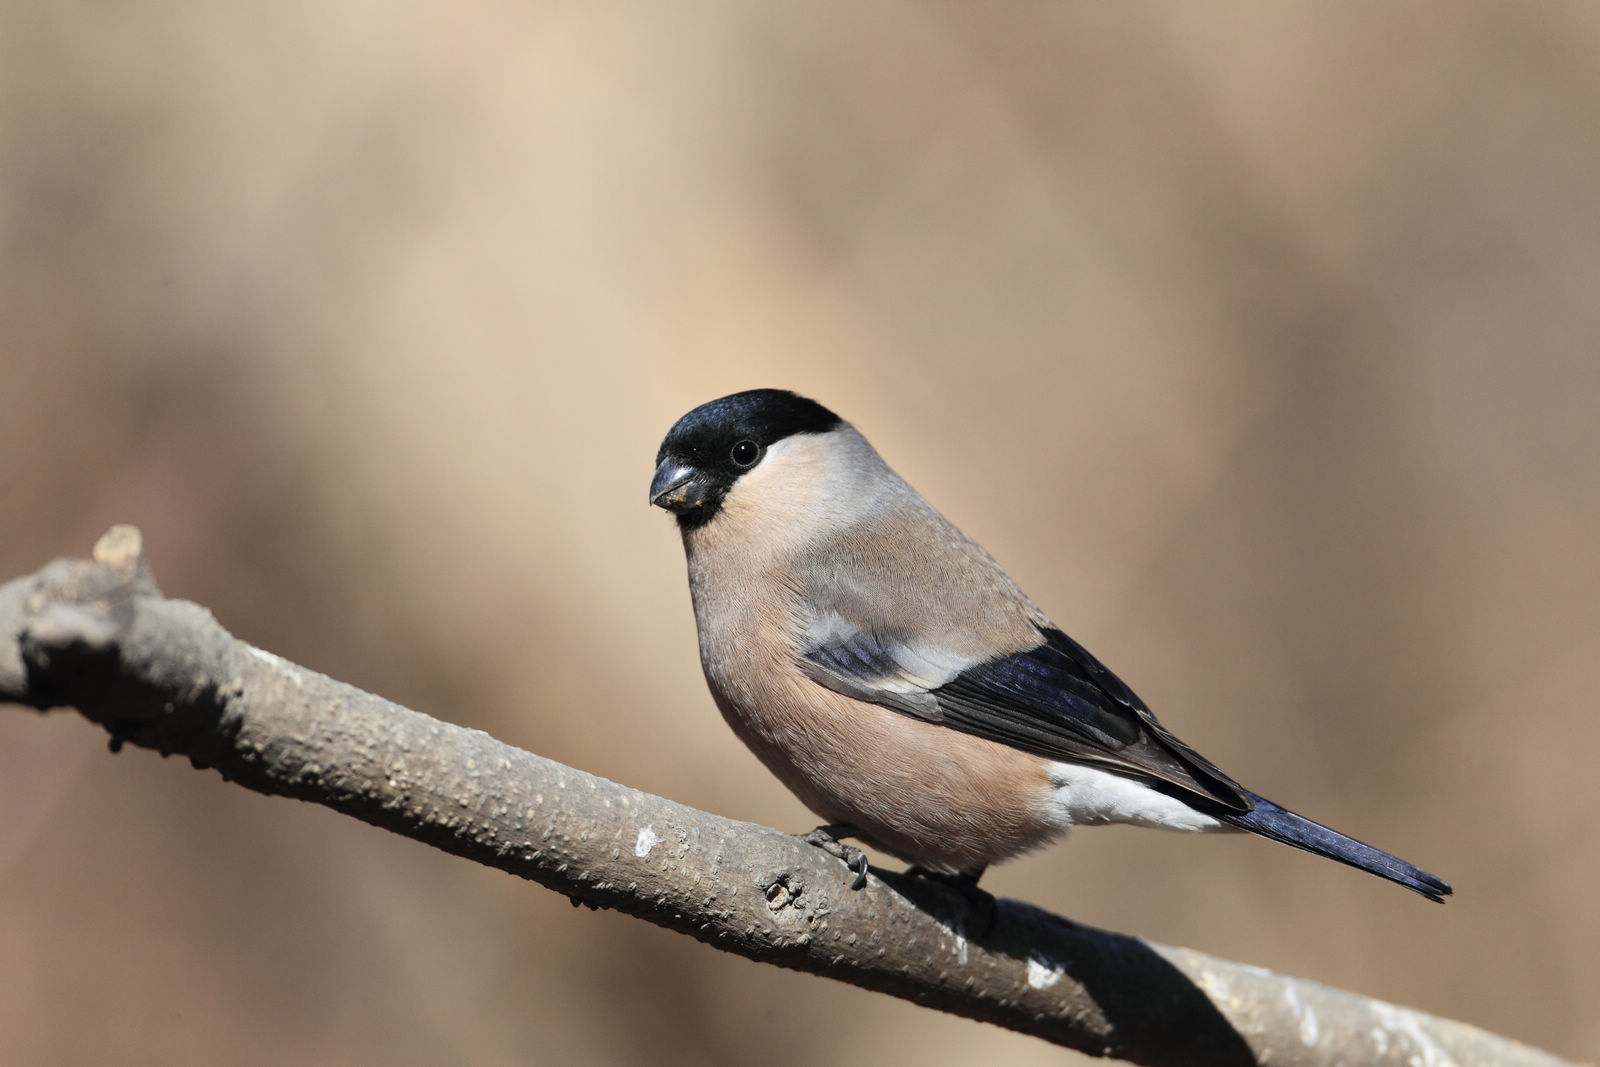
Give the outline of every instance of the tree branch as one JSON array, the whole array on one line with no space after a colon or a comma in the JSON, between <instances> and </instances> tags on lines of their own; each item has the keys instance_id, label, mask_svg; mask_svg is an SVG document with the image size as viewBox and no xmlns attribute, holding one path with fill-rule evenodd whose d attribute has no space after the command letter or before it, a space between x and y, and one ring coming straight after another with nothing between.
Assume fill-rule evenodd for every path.
<instances>
[{"instance_id":1,"label":"tree branch","mask_svg":"<svg viewBox=\"0 0 1600 1067\"><path fill-rule=\"evenodd\" d=\"M1297 979L1076 924L1016 901L997 901L992 915L940 883L878 871L864 890L852 892L844 865L791 835L709 814L607 781L404 708L275 657L227 634L203 607L161 597L142 556L139 533L124 525L102 537L91 561L60 560L0 588L0 700L43 709L70 705L111 732L113 748L127 742L187 758L249 788L323 804L383 828L546 886L592 906L614 908L748 958L826 976L1095 1054L1146 1064L1444 1064L1551 1065L1565 1062L1488 1032Z\"/></svg>"}]
</instances>

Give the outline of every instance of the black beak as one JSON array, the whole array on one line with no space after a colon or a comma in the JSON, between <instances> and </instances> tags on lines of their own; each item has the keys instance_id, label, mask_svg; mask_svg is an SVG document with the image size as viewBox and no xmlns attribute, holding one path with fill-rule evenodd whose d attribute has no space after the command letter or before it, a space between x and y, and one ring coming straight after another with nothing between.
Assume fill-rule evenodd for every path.
<instances>
[{"instance_id":1,"label":"black beak","mask_svg":"<svg viewBox=\"0 0 1600 1067\"><path fill-rule=\"evenodd\" d=\"M692 466L669 457L662 460L655 473L649 489L649 503L675 513L682 514L704 504L708 497L707 488L699 470Z\"/></svg>"}]
</instances>

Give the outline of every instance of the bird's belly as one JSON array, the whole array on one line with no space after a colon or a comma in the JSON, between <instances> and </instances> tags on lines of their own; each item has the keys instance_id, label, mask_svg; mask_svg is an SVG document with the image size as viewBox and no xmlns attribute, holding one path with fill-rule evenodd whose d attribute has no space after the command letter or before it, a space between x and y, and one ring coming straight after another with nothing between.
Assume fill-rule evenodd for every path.
<instances>
[{"instance_id":1,"label":"bird's belly","mask_svg":"<svg viewBox=\"0 0 1600 1067\"><path fill-rule=\"evenodd\" d=\"M786 680L760 688L717 676L708 664L707 677L716 702L736 734L805 805L828 822L854 825L863 840L893 855L934 870L962 871L984 867L1041 845L1065 832L1050 816L1052 786L1044 759L830 691L793 672L760 674Z\"/></svg>"}]
</instances>

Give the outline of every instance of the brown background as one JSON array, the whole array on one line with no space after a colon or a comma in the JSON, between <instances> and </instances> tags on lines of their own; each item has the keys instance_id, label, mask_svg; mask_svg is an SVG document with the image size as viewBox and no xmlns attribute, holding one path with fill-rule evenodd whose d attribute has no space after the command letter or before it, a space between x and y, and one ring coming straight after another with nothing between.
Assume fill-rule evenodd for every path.
<instances>
[{"instance_id":1,"label":"brown background","mask_svg":"<svg viewBox=\"0 0 1600 1067\"><path fill-rule=\"evenodd\" d=\"M654 448L673 419L702 400L750 386L789 385L833 405L1188 739L1251 787L1449 876L1460 895L1446 907L1266 842L1101 829L993 872L990 888L1092 922L1396 1000L1580 1056L1600 1049L1595 754L1600 735L1600 9L1588 4L745 4L9 3L0 23L0 578L87 548L113 520L140 524L165 591L205 603L238 635L307 665L591 771L712 810L800 831L812 822L722 727L699 678L680 549L669 518L644 506ZM1 713L0 725L0 1059L9 1062L802 1062L1063 1063L1046 1045L826 982L753 965L309 807L255 796L145 751L108 755L103 734L72 717Z\"/></svg>"}]
</instances>

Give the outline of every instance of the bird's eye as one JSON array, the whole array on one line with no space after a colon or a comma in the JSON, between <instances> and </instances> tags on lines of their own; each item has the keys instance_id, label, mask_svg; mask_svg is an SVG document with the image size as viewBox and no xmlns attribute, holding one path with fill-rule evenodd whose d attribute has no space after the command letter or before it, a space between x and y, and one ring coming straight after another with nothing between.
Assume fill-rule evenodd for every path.
<instances>
[{"instance_id":1,"label":"bird's eye","mask_svg":"<svg viewBox=\"0 0 1600 1067\"><path fill-rule=\"evenodd\" d=\"M761 449L756 441L749 439L742 439L733 445L730 455L732 462L740 468L748 468L754 465L761 455Z\"/></svg>"}]
</instances>

